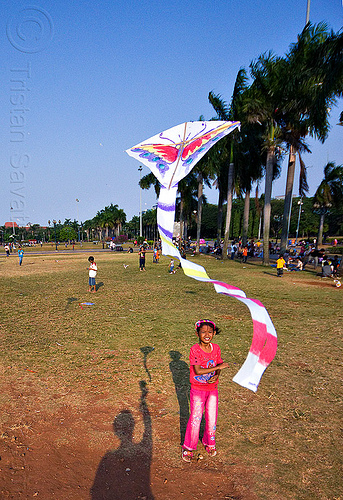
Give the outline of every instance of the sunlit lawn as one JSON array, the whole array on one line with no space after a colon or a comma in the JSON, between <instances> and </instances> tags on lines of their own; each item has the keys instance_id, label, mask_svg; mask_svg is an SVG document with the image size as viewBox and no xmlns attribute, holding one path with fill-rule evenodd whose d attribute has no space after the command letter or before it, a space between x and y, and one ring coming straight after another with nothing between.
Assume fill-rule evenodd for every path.
<instances>
[{"instance_id":1,"label":"sunlit lawn","mask_svg":"<svg viewBox=\"0 0 343 500\"><path fill-rule=\"evenodd\" d=\"M87 254L66 254L62 250L46 255L31 255L25 251L23 266L19 268L17 256L0 257L0 271L2 278L1 325L1 372L5 378L15 373L32 379L41 398L42 410L51 411L59 403L48 401L51 394L62 386L72 392L69 404L87 404L86 387L104 387L120 409L122 402L137 408L139 380L147 380L150 399L162 400L172 426L169 435L160 431L159 422L154 423L154 445L170 467L178 467L180 462L179 443L179 408L169 364L172 360L170 351L179 351L182 360L188 362L189 347L195 342L194 322L203 317L212 318L223 331L217 338L224 358L231 365L221 376L217 441L221 461L225 466L238 461L251 471L255 492L261 499L342 499L341 465L342 461L341 421L342 413L342 289L336 289L329 280L324 282L311 270L301 273L286 273L282 279L275 278L276 270L253 263L243 267L239 262L219 261L207 256L193 257L204 266L210 276L242 288L249 297L260 299L268 310L277 330L279 343L276 357L265 373L256 395L230 381L248 354L252 333L252 324L248 310L238 301L216 294L212 285L198 282L184 276L180 269L174 276L167 273L168 257L162 257L159 264L152 264L152 253L147 256L147 272L139 272L137 254L103 252L93 253L99 269L97 278L98 290L96 294L88 294ZM2 426L13 425L14 410L2 416ZM153 347L145 367L141 347ZM10 404L8 394L1 389L0 404ZM83 302L95 303L90 305L79 306Z\"/></svg>"}]
</instances>

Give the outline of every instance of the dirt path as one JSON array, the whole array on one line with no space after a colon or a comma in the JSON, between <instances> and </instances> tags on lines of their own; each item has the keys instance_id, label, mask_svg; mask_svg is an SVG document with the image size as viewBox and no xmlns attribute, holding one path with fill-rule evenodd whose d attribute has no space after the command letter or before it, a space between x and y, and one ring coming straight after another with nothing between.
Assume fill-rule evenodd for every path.
<instances>
[{"instance_id":1,"label":"dirt path","mask_svg":"<svg viewBox=\"0 0 343 500\"><path fill-rule=\"evenodd\" d=\"M256 496L252 493L251 474L233 458L219 455L214 459L209 459L203 449L198 448L203 458L197 457L191 465L182 462L177 440L179 429L175 428L175 418L167 411L163 398L147 395L145 413L140 411L139 404L133 405L130 409L120 408L122 402L111 402L105 389L98 392L94 387L80 387L75 392L63 386L54 386L52 380L40 380L35 374L28 371L22 374L14 368L5 367L6 382L2 385L2 393L10 396L6 404L2 405L2 414L6 416L0 431L0 487L1 499L88 500L174 499L178 498L254 500ZM136 422L138 428L133 440L123 445L118 436ZM113 431L113 422L121 415L125 429ZM151 423L151 428L145 425L146 421Z\"/></svg>"}]
</instances>

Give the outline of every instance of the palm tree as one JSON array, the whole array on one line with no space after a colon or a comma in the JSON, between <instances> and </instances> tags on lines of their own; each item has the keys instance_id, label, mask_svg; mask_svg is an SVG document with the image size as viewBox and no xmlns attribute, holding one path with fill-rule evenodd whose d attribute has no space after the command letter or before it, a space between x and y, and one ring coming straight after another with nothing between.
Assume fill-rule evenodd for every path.
<instances>
[{"instance_id":1,"label":"palm tree","mask_svg":"<svg viewBox=\"0 0 343 500\"><path fill-rule=\"evenodd\" d=\"M157 178L154 174L150 172L150 173L142 177L140 181L139 180L139 185L141 189L146 189L146 190L150 189L151 186L153 186L156 194L157 199L158 198L160 193L161 185Z\"/></svg>"},{"instance_id":2,"label":"palm tree","mask_svg":"<svg viewBox=\"0 0 343 500\"><path fill-rule=\"evenodd\" d=\"M331 207L334 205L338 206L343 197L343 165L335 166L335 162L329 162L324 168L324 178L318 187L314 196L313 206L316 212L320 214L320 221L318 230L317 247L322 245L323 231L325 215L329 212Z\"/></svg>"},{"instance_id":3,"label":"palm tree","mask_svg":"<svg viewBox=\"0 0 343 500\"><path fill-rule=\"evenodd\" d=\"M198 195L198 178L197 174L192 170L188 175L179 182L178 186L179 198L179 202L177 205L179 213L180 225L180 239L182 240L187 238L188 226L189 222L191 221L192 215L197 206L198 202L197 193Z\"/></svg>"},{"instance_id":4,"label":"palm tree","mask_svg":"<svg viewBox=\"0 0 343 500\"><path fill-rule=\"evenodd\" d=\"M126 221L126 214L123 209L116 208L114 215L114 225L117 237L118 236L119 236L123 225Z\"/></svg>"},{"instance_id":5,"label":"palm tree","mask_svg":"<svg viewBox=\"0 0 343 500\"><path fill-rule=\"evenodd\" d=\"M230 105L229 107L222 99L220 95L216 95L211 91L209 95L209 100L216 112L219 119L235 121L242 121L243 112L242 103L242 97L248 86L247 82L248 80L246 70L242 67L238 72L235 83ZM224 142L227 146L228 156L229 160L228 165L227 202L227 208L225 230L223 251L222 256L227 256L227 251L229 239L229 234L231 218L233 193L234 179L234 146L237 135L234 131L233 133L226 137Z\"/></svg>"},{"instance_id":6,"label":"palm tree","mask_svg":"<svg viewBox=\"0 0 343 500\"><path fill-rule=\"evenodd\" d=\"M261 127L257 124L252 124L247 122L243 122L241 128L241 133L238 139L235 157L235 161L237 174L236 186L235 191L240 197L244 192L245 198L244 207L242 241L243 246L247 244L249 222L250 206L250 193L254 182L262 178L263 172L263 167L266 158L263 149L263 140Z\"/></svg>"},{"instance_id":7,"label":"palm tree","mask_svg":"<svg viewBox=\"0 0 343 500\"><path fill-rule=\"evenodd\" d=\"M214 174L213 163L211 160L213 153L212 148L207 154L198 161L193 171L197 178L197 199L196 222L196 252L198 253L200 249L201 226L202 218L202 212L204 203L206 199L203 193L204 183L210 188L211 187L210 180L214 178ZM204 117L202 114L199 118L199 121L204 121ZM193 213L196 211L194 209Z\"/></svg>"},{"instance_id":8,"label":"palm tree","mask_svg":"<svg viewBox=\"0 0 343 500\"><path fill-rule=\"evenodd\" d=\"M93 219L89 219L91 220L87 220L83 223L83 227L86 232L87 236L87 241L89 242L90 240L91 230L94 229L94 223Z\"/></svg>"},{"instance_id":9,"label":"palm tree","mask_svg":"<svg viewBox=\"0 0 343 500\"><path fill-rule=\"evenodd\" d=\"M298 37L297 42L291 46L286 58L288 77L285 81L284 88L284 106L278 108L278 119L283 133L283 137L289 148L289 159L286 186L282 233L281 240L281 251L286 249L293 188L296 154L299 153L300 165L300 172L299 195L303 197L308 188L306 178L306 169L300 155L300 151L310 151L303 140L308 133L324 142L329 130L329 113L338 96L342 95L343 81L342 34L329 33L326 24L322 23L314 26L309 23Z\"/></svg>"},{"instance_id":10,"label":"palm tree","mask_svg":"<svg viewBox=\"0 0 343 500\"><path fill-rule=\"evenodd\" d=\"M156 207L152 209L149 209L144 212L143 217L144 234L147 239L151 239L155 240L156 235L157 213Z\"/></svg>"},{"instance_id":11,"label":"palm tree","mask_svg":"<svg viewBox=\"0 0 343 500\"><path fill-rule=\"evenodd\" d=\"M192 199L194 202L194 193L197 187L196 176L192 170L188 175L179 182L178 186L179 200L179 204L180 238L183 239L185 230L190 219L193 208ZM153 186L155 190L156 196L158 198L160 192L161 186L156 177L151 172L143 177L139 182L140 187L143 189L149 189Z\"/></svg>"},{"instance_id":12,"label":"palm tree","mask_svg":"<svg viewBox=\"0 0 343 500\"><path fill-rule=\"evenodd\" d=\"M197 199L196 222L196 252L198 253L200 249L201 228L203 207L206 201L206 197L203 192L204 184L206 184L210 189L211 187L210 179L214 176L211 159L212 150L210 150L196 165L194 172L197 176Z\"/></svg>"},{"instance_id":13,"label":"palm tree","mask_svg":"<svg viewBox=\"0 0 343 500\"><path fill-rule=\"evenodd\" d=\"M223 139L213 146L209 152L207 158L209 162L211 171L213 171L215 176L216 176L213 184L219 192L218 198L217 215L217 241L219 245L221 237L223 218L223 205L227 195L228 177L229 152L228 150L226 141Z\"/></svg>"},{"instance_id":14,"label":"palm tree","mask_svg":"<svg viewBox=\"0 0 343 500\"><path fill-rule=\"evenodd\" d=\"M108 239L109 235L109 229L113 229L114 225L113 214L109 208L110 207L106 207L100 211L98 211L96 216L98 221L99 226L101 230L105 229L105 238ZM102 236L102 230L101 233L101 239L103 239Z\"/></svg>"},{"instance_id":15,"label":"palm tree","mask_svg":"<svg viewBox=\"0 0 343 500\"><path fill-rule=\"evenodd\" d=\"M278 108L282 102L282 98L283 92L282 88L286 77L285 66L285 61L281 58L277 57L271 53L262 55L250 65L250 71L253 78L253 82L245 96L244 108L248 116L248 120L252 122L261 123L264 136L264 146L267 155L265 172L265 192L263 226L263 263L269 266L269 243L270 225L272 184L275 173L275 168L280 157L280 130L278 126L277 117Z\"/></svg>"}]
</instances>

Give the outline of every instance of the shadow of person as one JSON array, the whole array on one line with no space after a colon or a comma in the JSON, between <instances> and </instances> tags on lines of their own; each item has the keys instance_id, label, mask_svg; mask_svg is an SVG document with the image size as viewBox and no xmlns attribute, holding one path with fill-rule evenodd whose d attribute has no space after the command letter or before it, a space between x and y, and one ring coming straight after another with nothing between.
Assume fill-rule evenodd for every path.
<instances>
[{"instance_id":1,"label":"shadow of person","mask_svg":"<svg viewBox=\"0 0 343 500\"><path fill-rule=\"evenodd\" d=\"M65 309L66 311L70 305L74 302L77 302L78 300L78 299L74 297L71 297L67 298L67 303Z\"/></svg>"},{"instance_id":2,"label":"shadow of person","mask_svg":"<svg viewBox=\"0 0 343 500\"><path fill-rule=\"evenodd\" d=\"M145 370L149 378L150 383L152 379L152 378L147 366L147 358L150 353L154 351L154 347L146 346L145 347L141 347L140 350L143 353L144 357L143 362Z\"/></svg>"},{"instance_id":3,"label":"shadow of person","mask_svg":"<svg viewBox=\"0 0 343 500\"><path fill-rule=\"evenodd\" d=\"M102 282L100 282L96 284L96 290L97 292L100 288L100 287L104 286L104 283Z\"/></svg>"},{"instance_id":4,"label":"shadow of person","mask_svg":"<svg viewBox=\"0 0 343 500\"><path fill-rule=\"evenodd\" d=\"M150 485L150 471L152 456L152 428L150 415L146 401L146 397L148 392L144 381L140 381L141 394L140 403L140 408L143 417L144 429L142 440L137 444L133 442L133 434L135 423L131 411L127 410L122 410L115 418L113 424L114 433L119 437L120 441L119 448L113 451L107 452L100 462L91 491L91 500L154 500Z\"/></svg>"},{"instance_id":5,"label":"shadow of person","mask_svg":"<svg viewBox=\"0 0 343 500\"><path fill-rule=\"evenodd\" d=\"M183 445L187 425L189 417L190 384L189 377L189 368L186 362L180 359L183 355L177 351L170 351L169 353L172 360L169 365L172 376L179 405L180 423L180 444Z\"/></svg>"},{"instance_id":6,"label":"shadow of person","mask_svg":"<svg viewBox=\"0 0 343 500\"><path fill-rule=\"evenodd\" d=\"M67 299L67 305L69 305L76 301L77 303L78 299L74 297L71 297Z\"/></svg>"}]
</instances>

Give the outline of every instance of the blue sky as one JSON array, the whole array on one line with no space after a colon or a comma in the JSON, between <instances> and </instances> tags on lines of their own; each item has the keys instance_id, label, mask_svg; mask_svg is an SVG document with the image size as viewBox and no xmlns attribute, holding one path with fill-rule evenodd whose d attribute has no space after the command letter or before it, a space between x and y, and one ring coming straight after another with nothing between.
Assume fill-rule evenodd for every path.
<instances>
[{"instance_id":1,"label":"blue sky","mask_svg":"<svg viewBox=\"0 0 343 500\"><path fill-rule=\"evenodd\" d=\"M33 4L22 1L3 0L0 6L1 94L0 105L1 133L0 154L2 180L0 187L0 224L13 219L21 225L28 222L46 225L48 219L73 219L86 220L111 203L118 204L126 213L128 219L139 212L139 163L124 152L128 148L166 129L185 121L196 120L203 114L208 120L215 114L206 97L211 89L229 101L238 70L266 51L271 50L282 56L305 25L306 0L270 1L234 0L190 1L180 0L159 2L155 0L109 1L40 1ZM324 165L330 160L342 165L342 144L343 127L337 126L339 111L343 109L342 100L336 109L332 110L332 129L325 145L310 140L312 155L305 155L311 195L321 180ZM310 18L313 23L324 21L336 32L343 26L343 9L341 0L312 0ZM156 202L153 190L142 192L142 209L151 208ZM273 185L273 196L284 194L285 179L283 174ZM216 203L218 192L206 190L209 201ZM150 171L144 166L142 175Z\"/></svg>"}]
</instances>

